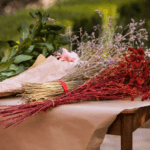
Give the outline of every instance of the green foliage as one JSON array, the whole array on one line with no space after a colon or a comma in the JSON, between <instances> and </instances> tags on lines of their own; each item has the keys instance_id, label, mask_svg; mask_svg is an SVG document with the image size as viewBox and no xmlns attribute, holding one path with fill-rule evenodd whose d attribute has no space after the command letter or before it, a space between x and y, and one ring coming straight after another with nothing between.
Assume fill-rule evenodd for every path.
<instances>
[{"instance_id":1,"label":"green foliage","mask_svg":"<svg viewBox=\"0 0 150 150\"><path fill-rule=\"evenodd\" d=\"M1 62L6 62L9 57L10 57L11 53L11 47L10 47L8 42L6 41L0 41L0 56Z\"/></svg>"},{"instance_id":2,"label":"green foliage","mask_svg":"<svg viewBox=\"0 0 150 150\"><path fill-rule=\"evenodd\" d=\"M17 64L18 64L25 61L31 60L33 57L33 56L22 54L18 55L14 58L14 63Z\"/></svg>"},{"instance_id":3,"label":"green foliage","mask_svg":"<svg viewBox=\"0 0 150 150\"><path fill-rule=\"evenodd\" d=\"M4 62L0 62L0 72L2 72L8 69L10 66L14 61L14 59L9 60L11 61Z\"/></svg>"},{"instance_id":4,"label":"green foliage","mask_svg":"<svg viewBox=\"0 0 150 150\"><path fill-rule=\"evenodd\" d=\"M23 52L27 50L30 46L32 41L31 38L25 38L22 42L21 41L17 51L18 54Z\"/></svg>"},{"instance_id":5,"label":"green foliage","mask_svg":"<svg viewBox=\"0 0 150 150\"><path fill-rule=\"evenodd\" d=\"M130 3L135 1L139 2L144 0L93 0L62 0L62 2L57 5L55 5L51 7L47 10L46 9L47 13L51 15L51 18L57 19L60 23L65 25L67 26L71 26L72 28L72 19L73 17L78 15L79 16L83 14L83 13L88 15L96 9L100 9L101 10L105 9L106 5L109 9L102 11L104 14L104 15L113 16L116 18L117 17L113 15L115 14L107 14L105 15L105 12L109 12L110 9L111 11L112 5L112 4L118 5L125 3ZM34 20L28 15L31 10L26 9L24 10L19 10L17 11L13 14L5 15L1 15L0 18L0 40L4 40L6 41L10 39L14 39L14 41L18 40L18 39L20 36L15 28L21 25L23 21L27 26L34 23ZM34 13L35 13L38 11L44 13L45 10L41 9L36 9L38 10L32 10L33 14L32 12L33 18L36 18Z\"/></svg>"},{"instance_id":6,"label":"green foliage","mask_svg":"<svg viewBox=\"0 0 150 150\"><path fill-rule=\"evenodd\" d=\"M22 35L20 39L19 40L19 44L12 40L6 41L0 41L0 81L18 74L24 71L30 67L34 62L39 54L43 54L45 57L52 54L56 51L59 50L62 45L70 44L70 40L66 37L61 37L60 34L62 31L63 27L62 27L58 25L46 24L47 21L49 16L45 13L42 16L41 12L36 13L32 12L31 14L30 12L31 17L36 20L35 24L31 24L29 27L24 23L20 25L17 29L21 34Z\"/></svg>"}]
</instances>

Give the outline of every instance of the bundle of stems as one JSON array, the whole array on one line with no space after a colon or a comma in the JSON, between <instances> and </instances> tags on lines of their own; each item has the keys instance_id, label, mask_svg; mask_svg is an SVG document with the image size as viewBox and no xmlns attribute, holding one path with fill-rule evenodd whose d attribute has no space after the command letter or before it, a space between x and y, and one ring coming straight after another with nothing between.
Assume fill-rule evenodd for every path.
<instances>
[{"instance_id":1,"label":"bundle of stems","mask_svg":"<svg viewBox=\"0 0 150 150\"><path fill-rule=\"evenodd\" d=\"M93 99L101 100L104 99L129 99L129 95L133 101L136 96L142 96L143 101L149 98L150 96L150 78L149 80L150 74L150 59L146 60L144 57L144 49L140 48L136 50L130 47L129 48L129 55L124 57L120 63L119 61L118 65L114 64L112 64L102 71L101 74L89 80L85 83L75 89L74 89L67 93L55 98L55 99L51 100L47 100L42 102L38 102L19 105L13 106L4 106L7 108L0 109L0 114L1 118L4 118L0 123L0 124L4 124L4 128L6 128L12 125L17 125L34 115L41 111L47 112L47 109L55 107L59 105L67 104L77 102Z\"/></svg>"},{"instance_id":2,"label":"bundle of stems","mask_svg":"<svg viewBox=\"0 0 150 150\"><path fill-rule=\"evenodd\" d=\"M69 73L61 79L62 81L66 83L69 91L84 83L86 81L101 73L100 72L107 66L107 65L100 62L98 57L96 60L96 57L101 50L103 48L100 48L97 52L90 56L90 58L86 61L84 61L80 60L78 65L77 65L72 69L71 69ZM22 86L24 90L25 91L21 94L19 94L23 97L23 101L27 103L31 102L40 101L48 99L52 99L63 94L64 94L64 89L61 84L57 81L53 82L39 83L23 83Z\"/></svg>"},{"instance_id":3,"label":"bundle of stems","mask_svg":"<svg viewBox=\"0 0 150 150\"><path fill-rule=\"evenodd\" d=\"M22 85L24 92L21 94L19 94L23 97L23 101L24 101L27 103L31 102L40 101L48 99L52 99L62 94L64 94L64 89L61 84L57 81L53 82L39 83L23 83ZM85 64L78 66L78 65L74 68L72 72L62 78L61 80L66 83L67 86L69 91L79 86L88 80L99 74L105 67L101 65L103 64L97 63L93 63L88 67L86 63ZM89 62L88 63L89 65Z\"/></svg>"},{"instance_id":4,"label":"bundle of stems","mask_svg":"<svg viewBox=\"0 0 150 150\"><path fill-rule=\"evenodd\" d=\"M26 103L38 101L42 101L48 99L54 99L54 98L59 96L65 93L64 89L61 83L57 82L47 82L45 83L24 83L22 86L24 90L24 94L23 92L21 95L23 98L23 100L26 100ZM69 91L84 83L86 81L68 81L70 82L65 82L65 83L67 86L67 88Z\"/></svg>"}]
</instances>

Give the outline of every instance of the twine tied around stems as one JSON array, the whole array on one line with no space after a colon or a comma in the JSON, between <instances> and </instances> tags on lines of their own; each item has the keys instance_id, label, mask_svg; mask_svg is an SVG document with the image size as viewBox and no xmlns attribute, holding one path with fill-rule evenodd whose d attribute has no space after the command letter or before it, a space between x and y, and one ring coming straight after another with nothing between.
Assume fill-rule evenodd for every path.
<instances>
[{"instance_id":1,"label":"twine tied around stems","mask_svg":"<svg viewBox=\"0 0 150 150\"><path fill-rule=\"evenodd\" d=\"M60 80L57 82L61 83L63 88L64 88L64 92L67 93L68 92L68 88L66 83Z\"/></svg>"}]
</instances>

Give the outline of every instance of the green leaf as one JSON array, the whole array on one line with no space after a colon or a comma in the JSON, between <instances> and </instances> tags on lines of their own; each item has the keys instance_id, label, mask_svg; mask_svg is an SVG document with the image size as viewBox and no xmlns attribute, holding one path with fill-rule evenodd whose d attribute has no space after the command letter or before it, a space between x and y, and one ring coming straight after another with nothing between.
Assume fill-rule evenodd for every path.
<instances>
[{"instance_id":1,"label":"green leaf","mask_svg":"<svg viewBox=\"0 0 150 150\"><path fill-rule=\"evenodd\" d=\"M19 69L19 67L17 65L13 64L11 64L9 68L9 70L11 70L15 71Z\"/></svg>"},{"instance_id":2,"label":"green leaf","mask_svg":"<svg viewBox=\"0 0 150 150\"><path fill-rule=\"evenodd\" d=\"M1 62L0 65L0 72L3 71L7 70L14 61L14 59L13 59L8 62Z\"/></svg>"},{"instance_id":3,"label":"green leaf","mask_svg":"<svg viewBox=\"0 0 150 150\"><path fill-rule=\"evenodd\" d=\"M35 51L31 53L35 54L33 55L39 56L40 52L39 54L37 51ZM42 51L42 50L41 49L41 51Z\"/></svg>"},{"instance_id":4,"label":"green leaf","mask_svg":"<svg viewBox=\"0 0 150 150\"><path fill-rule=\"evenodd\" d=\"M46 25L42 28L45 29L49 30L47 31L52 30L56 30L57 31L63 29L63 27L56 25Z\"/></svg>"},{"instance_id":5,"label":"green leaf","mask_svg":"<svg viewBox=\"0 0 150 150\"><path fill-rule=\"evenodd\" d=\"M24 66L22 64L18 66L19 68L20 69L16 70L16 75L21 73L25 71L26 70Z\"/></svg>"},{"instance_id":6,"label":"green leaf","mask_svg":"<svg viewBox=\"0 0 150 150\"><path fill-rule=\"evenodd\" d=\"M29 12L29 14L30 14L32 18L36 18L36 14L32 12Z\"/></svg>"},{"instance_id":7,"label":"green leaf","mask_svg":"<svg viewBox=\"0 0 150 150\"><path fill-rule=\"evenodd\" d=\"M21 23L23 24L18 28L17 29L18 31L23 33L23 39L26 39L29 35L29 30L26 24L25 23Z\"/></svg>"},{"instance_id":8,"label":"green leaf","mask_svg":"<svg viewBox=\"0 0 150 150\"><path fill-rule=\"evenodd\" d=\"M30 46L26 51L26 53L28 53L32 52L35 46L36 45L30 45Z\"/></svg>"},{"instance_id":9,"label":"green leaf","mask_svg":"<svg viewBox=\"0 0 150 150\"><path fill-rule=\"evenodd\" d=\"M29 38L27 38L23 40L18 49L17 53L19 53L25 51L30 47L31 43L31 39Z\"/></svg>"},{"instance_id":10,"label":"green leaf","mask_svg":"<svg viewBox=\"0 0 150 150\"><path fill-rule=\"evenodd\" d=\"M31 60L33 57L33 56L21 54L19 55L18 55L13 59L15 59L14 62L15 63L17 64L25 61Z\"/></svg>"},{"instance_id":11,"label":"green leaf","mask_svg":"<svg viewBox=\"0 0 150 150\"><path fill-rule=\"evenodd\" d=\"M42 17L42 23L43 25L46 24L47 19L48 21L48 16L45 12L44 15Z\"/></svg>"},{"instance_id":12,"label":"green leaf","mask_svg":"<svg viewBox=\"0 0 150 150\"><path fill-rule=\"evenodd\" d=\"M46 57L47 55L47 47L45 46L43 46L42 54Z\"/></svg>"},{"instance_id":13,"label":"green leaf","mask_svg":"<svg viewBox=\"0 0 150 150\"><path fill-rule=\"evenodd\" d=\"M14 75L15 75L15 71L10 71L6 72L2 72L1 75L3 76L10 77Z\"/></svg>"},{"instance_id":14,"label":"green leaf","mask_svg":"<svg viewBox=\"0 0 150 150\"><path fill-rule=\"evenodd\" d=\"M53 34L48 34L50 35L46 35L46 42L51 43L53 43L55 39L55 35Z\"/></svg>"},{"instance_id":15,"label":"green leaf","mask_svg":"<svg viewBox=\"0 0 150 150\"><path fill-rule=\"evenodd\" d=\"M34 51L30 53L34 54L35 51L37 54L37 51L39 55L40 54L42 53L42 47L38 47L34 48Z\"/></svg>"},{"instance_id":16,"label":"green leaf","mask_svg":"<svg viewBox=\"0 0 150 150\"><path fill-rule=\"evenodd\" d=\"M21 63L25 68L28 67L28 69L31 65L31 59L30 61L26 61Z\"/></svg>"},{"instance_id":17,"label":"green leaf","mask_svg":"<svg viewBox=\"0 0 150 150\"><path fill-rule=\"evenodd\" d=\"M20 45L19 44L12 40L10 40L6 42L8 43L10 47L12 47L16 45Z\"/></svg>"},{"instance_id":18,"label":"green leaf","mask_svg":"<svg viewBox=\"0 0 150 150\"><path fill-rule=\"evenodd\" d=\"M70 39L66 36L60 36L58 40L55 40L55 44L56 43L60 45L66 45L71 43Z\"/></svg>"},{"instance_id":19,"label":"green leaf","mask_svg":"<svg viewBox=\"0 0 150 150\"><path fill-rule=\"evenodd\" d=\"M53 35L55 37L57 34L58 36L58 33L54 31L42 31L38 33L38 35L37 33L35 37L46 37L47 39L48 35Z\"/></svg>"},{"instance_id":20,"label":"green leaf","mask_svg":"<svg viewBox=\"0 0 150 150\"><path fill-rule=\"evenodd\" d=\"M33 52L29 52L31 53L25 53L23 54L31 56L36 57L35 53L34 55ZM41 50L40 54L42 52Z\"/></svg>"},{"instance_id":21,"label":"green leaf","mask_svg":"<svg viewBox=\"0 0 150 150\"><path fill-rule=\"evenodd\" d=\"M15 56L17 52L14 50L13 49L9 58L10 59L11 59Z\"/></svg>"},{"instance_id":22,"label":"green leaf","mask_svg":"<svg viewBox=\"0 0 150 150\"><path fill-rule=\"evenodd\" d=\"M12 70L8 69L11 71L6 71L1 73L1 77L2 75L4 79L6 79L4 77L8 77L6 78L11 77L17 75L25 71L26 69L22 64L18 66L16 66L14 70ZM12 66L12 65L11 64L11 66ZM1 79L0 78L0 80L1 80Z\"/></svg>"},{"instance_id":23,"label":"green leaf","mask_svg":"<svg viewBox=\"0 0 150 150\"><path fill-rule=\"evenodd\" d=\"M57 51L61 54L62 54L63 50L62 51L62 47L59 47L61 48Z\"/></svg>"},{"instance_id":24,"label":"green leaf","mask_svg":"<svg viewBox=\"0 0 150 150\"><path fill-rule=\"evenodd\" d=\"M34 25L35 24L32 24L28 27L31 29L33 29Z\"/></svg>"},{"instance_id":25,"label":"green leaf","mask_svg":"<svg viewBox=\"0 0 150 150\"><path fill-rule=\"evenodd\" d=\"M2 59L4 56L4 52L7 47L8 47L8 43L7 43L4 41L0 41L0 58Z\"/></svg>"},{"instance_id":26,"label":"green leaf","mask_svg":"<svg viewBox=\"0 0 150 150\"><path fill-rule=\"evenodd\" d=\"M35 48L46 46L49 52L53 50L54 48L52 44L50 43L37 43L35 46Z\"/></svg>"},{"instance_id":27,"label":"green leaf","mask_svg":"<svg viewBox=\"0 0 150 150\"><path fill-rule=\"evenodd\" d=\"M21 37L19 40L19 47L23 41L23 39Z\"/></svg>"},{"instance_id":28,"label":"green leaf","mask_svg":"<svg viewBox=\"0 0 150 150\"><path fill-rule=\"evenodd\" d=\"M31 44L33 45L37 43L41 43L45 41L43 40L34 40L34 42L33 40Z\"/></svg>"},{"instance_id":29,"label":"green leaf","mask_svg":"<svg viewBox=\"0 0 150 150\"><path fill-rule=\"evenodd\" d=\"M54 51L56 51L57 50L56 45L57 44L53 42L52 45L54 47Z\"/></svg>"},{"instance_id":30,"label":"green leaf","mask_svg":"<svg viewBox=\"0 0 150 150\"><path fill-rule=\"evenodd\" d=\"M34 36L40 32L42 28L42 22L39 20L36 24L32 31L32 38L34 38Z\"/></svg>"},{"instance_id":31,"label":"green leaf","mask_svg":"<svg viewBox=\"0 0 150 150\"><path fill-rule=\"evenodd\" d=\"M35 38L34 41L35 39L42 40L43 37L44 39L46 35L45 34L40 32L40 33L37 34L33 37Z\"/></svg>"},{"instance_id":32,"label":"green leaf","mask_svg":"<svg viewBox=\"0 0 150 150\"><path fill-rule=\"evenodd\" d=\"M42 20L42 15L40 11L37 13L35 13L36 15L39 19L40 20Z\"/></svg>"},{"instance_id":33,"label":"green leaf","mask_svg":"<svg viewBox=\"0 0 150 150\"><path fill-rule=\"evenodd\" d=\"M11 54L12 49L10 48L9 44L5 41L0 41L0 58L2 59L1 62L6 62L10 56Z\"/></svg>"},{"instance_id":34,"label":"green leaf","mask_svg":"<svg viewBox=\"0 0 150 150\"><path fill-rule=\"evenodd\" d=\"M5 76L0 75L0 82L1 82L6 79L8 78Z\"/></svg>"}]
</instances>

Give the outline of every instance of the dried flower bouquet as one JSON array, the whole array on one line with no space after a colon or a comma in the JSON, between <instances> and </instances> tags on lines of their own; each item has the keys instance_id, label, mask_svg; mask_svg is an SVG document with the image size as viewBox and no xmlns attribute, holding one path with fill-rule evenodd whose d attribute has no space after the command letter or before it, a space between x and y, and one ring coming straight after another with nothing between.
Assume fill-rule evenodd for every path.
<instances>
[{"instance_id":1,"label":"dried flower bouquet","mask_svg":"<svg viewBox=\"0 0 150 150\"><path fill-rule=\"evenodd\" d=\"M79 64L74 67L74 69L70 70L70 73L63 77L62 81L68 83L74 81L75 84L71 86L70 90L77 87L78 85L77 83L81 84L90 79L98 75L100 75L102 70L106 68L109 64L110 64L120 60L118 59L125 54L129 46L133 47L137 46L137 48L141 46L144 46L142 41L141 43L142 38L143 39L147 40L147 33L146 29L137 29L140 28L144 22L145 21L140 20L140 23L136 22L135 23L133 19L130 20L133 22L128 25L120 32L119 33L115 32L118 29L122 29L122 27L116 27L116 29L115 30L112 26L113 23L110 17L107 31L104 30L102 33L99 29L99 25L95 26L94 27L94 31L99 30L100 34L99 38L95 38L94 32L89 36L86 31L83 35L81 27L80 30L81 42L78 41L78 38L75 34L71 39L71 48L73 44L77 44L78 45L78 49L76 51L80 57L80 59ZM57 96L55 91L54 93L51 89L54 88L54 83L37 84L32 83L28 83L23 85L25 92L22 94L24 99L28 102L38 101L40 100L51 99L64 93L63 87L60 83L54 82L56 83L56 87L55 88L59 94ZM124 35L122 35L122 32L128 28L128 32ZM102 17L101 11L97 10L96 10L99 14L100 17ZM68 33L64 36L70 36L70 30L68 30ZM87 42L83 42L85 37ZM145 51L148 51L147 47ZM80 83L77 81L81 81ZM59 83L59 88L58 86Z\"/></svg>"},{"instance_id":2,"label":"dried flower bouquet","mask_svg":"<svg viewBox=\"0 0 150 150\"><path fill-rule=\"evenodd\" d=\"M52 100L48 100L41 102L36 102L32 103L13 106L7 106L7 107L0 110L0 114L3 119L0 123L0 124L4 124L4 128L6 128L12 125L17 125L34 115L41 111L47 112L46 111L47 109L55 107L59 105L83 101L93 99L101 100L102 99L106 100L107 99L124 99L128 98L130 96L133 101L135 96L142 96L142 100L147 100L150 96L150 78L149 80L150 74L150 59L146 60L144 56L144 49L140 48L136 50L130 47L129 48L128 47L129 51L130 51L129 56L125 56L122 60L122 61L117 64L112 64L102 71L101 74L97 76L76 88L67 93L55 98ZM9 118L4 118L7 117Z\"/></svg>"},{"instance_id":3,"label":"dried flower bouquet","mask_svg":"<svg viewBox=\"0 0 150 150\"><path fill-rule=\"evenodd\" d=\"M92 36L88 36L86 31L83 36L87 36L90 40L87 42L79 42L76 36L72 37L72 41L77 41L78 46L78 53L81 59L80 64L75 67L69 74L62 79L64 82L77 80L82 81L82 77L86 78L87 81L83 84L70 91L55 98L50 100L48 99L44 101L18 105L14 106L1 106L0 113L1 119L0 124L4 124L4 129L12 125L17 125L34 115L41 111L46 112L47 109L55 107L59 105L67 104L77 102L93 99L99 100L116 99L129 99L133 100L137 96L142 96L142 100L147 100L150 96L149 87L150 89L150 80L149 82L150 73L149 69L150 65L150 60L147 60L145 56L148 52L149 48L144 48L145 52L140 46L145 47L141 41L143 38L147 41L147 33L145 29L137 29L136 26L140 26L145 22L141 21L139 23L135 23L134 20L126 27L129 27L129 32L125 35L118 33L112 32L112 22L110 18L109 23L109 28L107 32L103 31L100 37L95 39L93 32ZM98 29L98 25L93 28ZM98 12L101 17L101 14L98 10ZM126 39L129 41L125 43ZM82 73L78 75L79 71Z\"/></svg>"}]
</instances>

